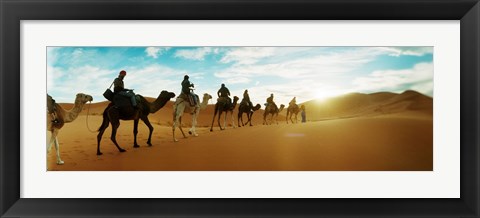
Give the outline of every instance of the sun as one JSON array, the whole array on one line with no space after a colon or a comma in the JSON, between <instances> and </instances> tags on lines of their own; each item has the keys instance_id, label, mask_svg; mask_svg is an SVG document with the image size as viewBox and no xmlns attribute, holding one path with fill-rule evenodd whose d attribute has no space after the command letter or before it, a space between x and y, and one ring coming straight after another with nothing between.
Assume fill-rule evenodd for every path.
<instances>
[{"instance_id":1,"label":"sun","mask_svg":"<svg viewBox=\"0 0 480 218\"><path fill-rule=\"evenodd\" d=\"M318 90L314 90L313 96L317 101L321 101L322 102L328 99L336 96L341 95L342 92L340 90L336 90L328 89L327 90L323 89L316 89Z\"/></svg>"}]
</instances>

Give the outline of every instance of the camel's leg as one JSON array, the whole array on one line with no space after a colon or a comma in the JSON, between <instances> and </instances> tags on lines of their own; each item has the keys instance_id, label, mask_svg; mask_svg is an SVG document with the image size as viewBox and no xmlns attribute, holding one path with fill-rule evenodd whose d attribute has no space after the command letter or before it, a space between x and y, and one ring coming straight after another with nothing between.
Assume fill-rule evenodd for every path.
<instances>
[{"instance_id":1,"label":"camel's leg","mask_svg":"<svg viewBox=\"0 0 480 218\"><path fill-rule=\"evenodd\" d=\"M226 125L227 121L228 111L225 112L225 113L223 125L223 129L226 129L226 127L227 123Z\"/></svg>"},{"instance_id":2,"label":"camel's leg","mask_svg":"<svg viewBox=\"0 0 480 218\"><path fill-rule=\"evenodd\" d=\"M100 128L99 127L99 132L97 136L97 155L102 155L102 153L100 151L100 143L103 135L105 131L109 124L108 122L104 122Z\"/></svg>"},{"instance_id":3,"label":"camel's leg","mask_svg":"<svg viewBox=\"0 0 480 218\"><path fill-rule=\"evenodd\" d=\"M263 118L263 125L266 125L266 119L267 113L264 113Z\"/></svg>"},{"instance_id":4,"label":"camel's leg","mask_svg":"<svg viewBox=\"0 0 480 218\"><path fill-rule=\"evenodd\" d=\"M288 124L289 115L289 111L287 108L286 122ZM290 116L291 116L291 115L290 114Z\"/></svg>"},{"instance_id":5,"label":"camel's leg","mask_svg":"<svg viewBox=\"0 0 480 218\"><path fill-rule=\"evenodd\" d=\"M151 124L147 116L143 116L145 117L141 117L142 121L146 124L149 129L149 136L147 142L148 145L151 146L152 146L151 139L154 128Z\"/></svg>"},{"instance_id":6,"label":"camel's leg","mask_svg":"<svg viewBox=\"0 0 480 218\"><path fill-rule=\"evenodd\" d=\"M213 126L217 112L217 106L215 106L214 117L213 117L210 131L212 132L213 130Z\"/></svg>"},{"instance_id":7,"label":"camel's leg","mask_svg":"<svg viewBox=\"0 0 480 218\"><path fill-rule=\"evenodd\" d=\"M101 151L100 150L100 143L103 135L105 131L108 127L110 122L109 118L107 114L107 110L109 108L107 107L104 112L103 115L103 120L101 126L99 128L97 136L97 155L102 155Z\"/></svg>"},{"instance_id":8,"label":"camel's leg","mask_svg":"<svg viewBox=\"0 0 480 218\"><path fill-rule=\"evenodd\" d=\"M243 119L243 113L241 118L242 120L242 125L244 126L248 124L248 118L249 120L248 116L248 112L246 113L247 117L247 122L244 122Z\"/></svg>"},{"instance_id":9,"label":"camel's leg","mask_svg":"<svg viewBox=\"0 0 480 218\"><path fill-rule=\"evenodd\" d=\"M115 121L117 122L112 122L112 127L111 140L115 145L120 152L125 152L126 150L121 148L118 144L116 140L116 134L117 130L120 125L119 121Z\"/></svg>"},{"instance_id":10,"label":"camel's leg","mask_svg":"<svg viewBox=\"0 0 480 218\"><path fill-rule=\"evenodd\" d=\"M184 133L183 129L182 128L182 116L180 116L179 119L179 125L178 126L184 138L187 138L185 134Z\"/></svg>"},{"instance_id":11,"label":"camel's leg","mask_svg":"<svg viewBox=\"0 0 480 218\"><path fill-rule=\"evenodd\" d=\"M178 142L178 141L175 136L175 130L178 123L178 116L177 118L175 114L174 113L174 117L172 129L173 140L174 142Z\"/></svg>"},{"instance_id":12,"label":"camel's leg","mask_svg":"<svg viewBox=\"0 0 480 218\"><path fill-rule=\"evenodd\" d=\"M175 104L174 107L173 113L173 117L172 134L173 140L174 142L178 142L178 141L175 136L175 130L177 125L179 121L178 121L180 116L181 116L183 112L178 109L179 105Z\"/></svg>"},{"instance_id":13,"label":"camel's leg","mask_svg":"<svg viewBox=\"0 0 480 218\"><path fill-rule=\"evenodd\" d=\"M234 110L230 111L231 121L232 119L232 124L233 128L236 128L236 125L234 121L233 111Z\"/></svg>"},{"instance_id":14,"label":"camel's leg","mask_svg":"<svg viewBox=\"0 0 480 218\"><path fill-rule=\"evenodd\" d=\"M198 111L197 108L195 108L194 113L192 115L192 127L188 129L190 130L187 132L191 135L198 136L198 134L196 134L195 125L196 127L196 117L195 117L198 113L199 109Z\"/></svg>"},{"instance_id":15,"label":"camel's leg","mask_svg":"<svg viewBox=\"0 0 480 218\"><path fill-rule=\"evenodd\" d=\"M224 130L222 127L220 122L221 116L223 112L222 110L219 111L218 120L218 125L220 129L220 130ZM225 119L223 120L226 120L226 116Z\"/></svg>"},{"instance_id":16,"label":"camel's leg","mask_svg":"<svg viewBox=\"0 0 480 218\"><path fill-rule=\"evenodd\" d=\"M253 111L252 113L251 111L247 113L248 120L247 124L248 122L250 126L254 126L253 125L251 121L253 115Z\"/></svg>"},{"instance_id":17,"label":"camel's leg","mask_svg":"<svg viewBox=\"0 0 480 218\"><path fill-rule=\"evenodd\" d=\"M246 113L247 117L247 122L244 122L243 119L243 112L241 116L242 126L244 126L248 124L248 112ZM240 123L237 122L239 126L240 126Z\"/></svg>"},{"instance_id":18,"label":"camel's leg","mask_svg":"<svg viewBox=\"0 0 480 218\"><path fill-rule=\"evenodd\" d=\"M139 146L137 142L138 127L139 119L134 119L134 127L133 131L134 135L134 146L132 147L137 148L139 147Z\"/></svg>"},{"instance_id":19,"label":"camel's leg","mask_svg":"<svg viewBox=\"0 0 480 218\"><path fill-rule=\"evenodd\" d=\"M65 163L63 162L65 161L61 160L60 155L59 145L57 137L55 137L55 140L54 140L56 152L57 158L57 163L58 165L62 165Z\"/></svg>"},{"instance_id":20,"label":"camel's leg","mask_svg":"<svg viewBox=\"0 0 480 218\"><path fill-rule=\"evenodd\" d=\"M57 138L59 130L58 129L54 129L52 132L53 142L55 145L57 159L56 163L59 165L63 165L65 163L63 162L65 161L61 160L59 147L58 138Z\"/></svg>"},{"instance_id":21,"label":"camel's leg","mask_svg":"<svg viewBox=\"0 0 480 218\"><path fill-rule=\"evenodd\" d=\"M243 116L242 118L243 114L239 109L239 111L237 117L237 122L239 127L244 126L243 121Z\"/></svg>"},{"instance_id":22,"label":"camel's leg","mask_svg":"<svg viewBox=\"0 0 480 218\"><path fill-rule=\"evenodd\" d=\"M194 118L194 114L192 114L192 127L190 127L188 131L189 135L193 135L194 133L194 126L195 124L194 121L195 123Z\"/></svg>"},{"instance_id":23,"label":"camel's leg","mask_svg":"<svg viewBox=\"0 0 480 218\"><path fill-rule=\"evenodd\" d=\"M196 136L198 136L198 134L196 132L196 128L199 111L199 107L195 112L196 113L192 114L192 127L189 132L189 134Z\"/></svg>"},{"instance_id":24,"label":"camel's leg","mask_svg":"<svg viewBox=\"0 0 480 218\"><path fill-rule=\"evenodd\" d=\"M54 143L55 138L53 132L54 131L50 131L51 135L49 142L47 146L47 155L51 150L52 146Z\"/></svg>"}]
</instances>

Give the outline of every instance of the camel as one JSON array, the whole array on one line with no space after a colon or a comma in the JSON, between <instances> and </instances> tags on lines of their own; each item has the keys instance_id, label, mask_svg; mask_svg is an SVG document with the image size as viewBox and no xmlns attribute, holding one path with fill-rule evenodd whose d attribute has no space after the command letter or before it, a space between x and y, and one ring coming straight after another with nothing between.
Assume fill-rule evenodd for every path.
<instances>
[{"instance_id":1,"label":"camel","mask_svg":"<svg viewBox=\"0 0 480 218\"><path fill-rule=\"evenodd\" d=\"M271 122L274 118L275 120L277 125L278 124L277 117L280 112L284 109L285 105L281 104L279 109L276 105L277 104L269 104L266 108L263 115L264 119L263 125L268 125L272 123L268 123L266 119L269 113L270 115L271 113Z\"/></svg>"},{"instance_id":2,"label":"camel","mask_svg":"<svg viewBox=\"0 0 480 218\"><path fill-rule=\"evenodd\" d=\"M290 119L292 123L296 123L297 123L298 119L297 121L297 116L300 111L300 109L298 105L292 103L287 109L286 122L288 125L288 120ZM292 118L292 115L295 115L295 122L294 121Z\"/></svg>"},{"instance_id":3,"label":"camel","mask_svg":"<svg viewBox=\"0 0 480 218\"><path fill-rule=\"evenodd\" d=\"M178 141L175 136L175 130L177 126L178 126L185 139L186 137L181 126L181 122L182 116L184 113L188 113L192 114L192 126L189 130L189 134L196 136L198 136L197 132L196 134L196 129L197 119L199 115L200 110L202 110L206 108L209 100L213 97L207 93L204 93L203 98L203 100L200 104L197 100L197 103L195 107L191 107L189 102L183 98L179 97L178 96L173 107L173 122L172 133L174 142ZM197 98L198 100L198 95Z\"/></svg>"},{"instance_id":4,"label":"camel","mask_svg":"<svg viewBox=\"0 0 480 218\"><path fill-rule=\"evenodd\" d=\"M61 159L60 155L58 139L57 137L61 128L62 128L65 123L69 123L74 121L78 116L83 109L84 105L88 102L93 100L93 97L89 95L81 93L78 93L76 96L74 106L71 110L66 110L62 108L59 104L53 103L53 99L47 97L47 104L54 104L54 109L58 122L56 123L53 122L50 116L47 111L47 130L51 132L51 136L48 144L47 153L48 154L52 148L52 144L55 144L56 153L57 159L56 163L61 166L65 162Z\"/></svg>"},{"instance_id":5,"label":"camel","mask_svg":"<svg viewBox=\"0 0 480 218\"><path fill-rule=\"evenodd\" d=\"M251 107L253 106L242 103L239 105L237 123L239 124L239 128L241 126L245 126L246 124L250 123L250 126L252 126L251 120L254 112L260 109L262 105L258 104L254 107ZM243 113L246 113L248 121L244 124L243 121ZM241 122L241 125L240 124Z\"/></svg>"},{"instance_id":6,"label":"camel","mask_svg":"<svg viewBox=\"0 0 480 218\"><path fill-rule=\"evenodd\" d=\"M233 105L232 103L230 107L228 107L227 102L223 100L220 98L217 99L217 103L215 105L214 117L213 117L210 131L212 132L213 130L213 126L215 118L218 112L218 125L220 128L220 130L224 130L226 127L226 122L227 116L229 112L231 113L231 117L233 129L234 128L236 127L234 121L233 115L233 111L235 108L239 99L237 96L234 96ZM221 115L224 111L225 113L224 126L222 129L220 122Z\"/></svg>"},{"instance_id":7,"label":"camel","mask_svg":"<svg viewBox=\"0 0 480 218\"><path fill-rule=\"evenodd\" d=\"M116 134L117 130L120 125L120 120L134 120L134 143L133 147L138 149L137 138L139 118L146 124L149 129L149 136L147 142L148 146L152 146L151 141L151 137L154 129L149 120L147 116L151 113L154 113L161 109L171 98L175 97L174 93L163 90L159 95L156 100L150 103L141 95L137 95L138 105L138 109L134 109L132 106L123 108L116 108L112 102L106 108L103 113L103 121L101 125L98 130L97 141L97 155L102 155L102 152L100 150L100 144L103 134L111 122L112 126L111 140L120 152L124 152L127 151L119 146L116 140Z\"/></svg>"}]
</instances>

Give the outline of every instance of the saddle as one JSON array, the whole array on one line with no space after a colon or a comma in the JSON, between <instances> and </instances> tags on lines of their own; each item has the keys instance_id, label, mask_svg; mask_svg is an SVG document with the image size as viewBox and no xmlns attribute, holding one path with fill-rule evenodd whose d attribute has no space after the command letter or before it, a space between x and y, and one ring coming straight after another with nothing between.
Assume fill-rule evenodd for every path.
<instances>
[{"instance_id":1,"label":"saddle","mask_svg":"<svg viewBox=\"0 0 480 218\"><path fill-rule=\"evenodd\" d=\"M248 102L246 101L242 101L239 106L239 108L245 109L249 109L249 105L250 106Z\"/></svg>"},{"instance_id":2,"label":"saddle","mask_svg":"<svg viewBox=\"0 0 480 218\"><path fill-rule=\"evenodd\" d=\"M52 109L53 113L48 112L51 117L49 117L49 119L51 123L51 127L54 128L59 129L63 127L65 123L64 118L61 113L58 113L57 110L58 104L54 103L54 106L53 104ZM54 114L55 118L51 115ZM56 119L56 122L54 122L54 119Z\"/></svg>"},{"instance_id":3,"label":"saddle","mask_svg":"<svg viewBox=\"0 0 480 218\"><path fill-rule=\"evenodd\" d=\"M274 103L265 103L265 107L266 105L265 110L266 111L272 110L271 108L273 108L273 110L276 110L278 109L277 105Z\"/></svg>"},{"instance_id":4,"label":"saddle","mask_svg":"<svg viewBox=\"0 0 480 218\"><path fill-rule=\"evenodd\" d=\"M115 94L113 97L112 102L114 106L114 107L119 108L124 108L133 107L132 103L131 102L130 97L124 96L119 94ZM140 97L139 95L135 95L135 99L137 103L137 105L139 105L138 102L140 102Z\"/></svg>"},{"instance_id":5,"label":"saddle","mask_svg":"<svg viewBox=\"0 0 480 218\"><path fill-rule=\"evenodd\" d=\"M51 96L47 94L47 110L50 117L49 118L49 119L51 123L51 127L59 129L62 128L65 122L64 123L64 118L61 113L58 113L57 109L59 106Z\"/></svg>"},{"instance_id":6,"label":"saddle","mask_svg":"<svg viewBox=\"0 0 480 218\"><path fill-rule=\"evenodd\" d=\"M200 101L199 100L199 99L198 95L194 94L193 96L191 95L187 95L183 93L181 93L178 97L186 101L188 101L191 107L195 107L196 106L196 102Z\"/></svg>"},{"instance_id":7,"label":"saddle","mask_svg":"<svg viewBox=\"0 0 480 218\"><path fill-rule=\"evenodd\" d=\"M232 104L229 98L227 97L219 97L217 100L218 103L222 103L223 104L228 108L229 108L233 105Z\"/></svg>"}]
</instances>

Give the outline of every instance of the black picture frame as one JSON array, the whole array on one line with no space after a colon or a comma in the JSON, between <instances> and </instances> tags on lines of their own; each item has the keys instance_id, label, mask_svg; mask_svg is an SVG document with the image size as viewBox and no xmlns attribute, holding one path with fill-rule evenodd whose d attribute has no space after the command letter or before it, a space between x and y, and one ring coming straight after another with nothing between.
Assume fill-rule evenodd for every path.
<instances>
[{"instance_id":1,"label":"black picture frame","mask_svg":"<svg viewBox=\"0 0 480 218\"><path fill-rule=\"evenodd\" d=\"M479 120L479 32L480 6L477 0L301 0L110 0L0 0L1 32L0 49L0 91L0 217L7 217L145 217L179 216L183 217L214 216L224 217L238 216L333 217L373 216L382 217L416 216L427 217L479 217ZM20 93L20 20L158 20L368 20L460 20L461 26L461 190L461 197L457 199L30 199L20 198L20 119L20 97L28 93Z\"/></svg>"}]
</instances>

